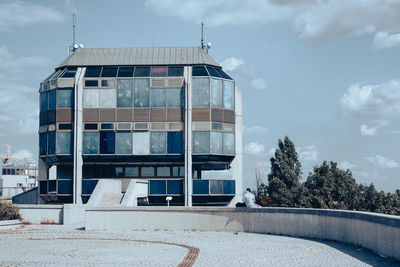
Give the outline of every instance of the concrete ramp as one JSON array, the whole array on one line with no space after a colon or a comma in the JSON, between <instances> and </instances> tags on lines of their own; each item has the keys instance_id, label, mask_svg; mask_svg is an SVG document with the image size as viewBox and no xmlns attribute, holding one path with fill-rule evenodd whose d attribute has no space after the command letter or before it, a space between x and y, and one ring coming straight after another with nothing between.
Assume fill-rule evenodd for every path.
<instances>
[{"instance_id":1,"label":"concrete ramp","mask_svg":"<svg viewBox=\"0 0 400 267\"><path fill-rule=\"evenodd\" d=\"M105 206L112 205L110 206L119 205L123 196L121 192L121 181L117 179L100 179L95 188L87 204L89 206Z\"/></svg>"},{"instance_id":2,"label":"concrete ramp","mask_svg":"<svg viewBox=\"0 0 400 267\"><path fill-rule=\"evenodd\" d=\"M115 206L120 205L123 194L121 193L117 194L104 194L102 198L100 204L99 202L99 206Z\"/></svg>"}]
</instances>

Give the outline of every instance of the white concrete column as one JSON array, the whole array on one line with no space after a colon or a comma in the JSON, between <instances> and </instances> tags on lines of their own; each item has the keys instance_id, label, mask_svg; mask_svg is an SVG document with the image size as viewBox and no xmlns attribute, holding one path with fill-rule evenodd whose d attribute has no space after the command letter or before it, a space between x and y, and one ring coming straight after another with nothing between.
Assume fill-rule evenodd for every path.
<instances>
[{"instance_id":1,"label":"white concrete column","mask_svg":"<svg viewBox=\"0 0 400 267\"><path fill-rule=\"evenodd\" d=\"M243 174L242 170L243 166L242 161L243 163L242 138L242 92L239 88L235 86L235 157L231 164L232 172L232 177L235 181L235 196L229 205L234 207L237 202L243 202Z\"/></svg>"},{"instance_id":2,"label":"white concrete column","mask_svg":"<svg viewBox=\"0 0 400 267\"><path fill-rule=\"evenodd\" d=\"M82 204L81 194L82 192L82 168L83 164L82 153L82 141L83 135L82 128L83 92L83 79L86 68L78 68L76 74L75 79L74 102L74 148L73 152L74 154L73 177L73 204Z\"/></svg>"},{"instance_id":3,"label":"white concrete column","mask_svg":"<svg viewBox=\"0 0 400 267\"><path fill-rule=\"evenodd\" d=\"M193 187L192 180L192 66L185 66L184 69L185 84L184 88L185 98L185 191L184 189L185 197L185 206L192 207L192 194L193 190L192 185Z\"/></svg>"}]
</instances>

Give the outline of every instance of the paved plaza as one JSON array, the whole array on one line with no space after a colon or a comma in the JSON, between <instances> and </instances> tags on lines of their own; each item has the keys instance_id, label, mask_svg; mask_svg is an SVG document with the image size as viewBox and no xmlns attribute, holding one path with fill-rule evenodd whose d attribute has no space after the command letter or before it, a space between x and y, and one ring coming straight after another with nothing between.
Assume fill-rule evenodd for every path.
<instances>
[{"instance_id":1,"label":"paved plaza","mask_svg":"<svg viewBox=\"0 0 400 267\"><path fill-rule=\"evenodd\" d=\"M13 229L0 230L0 266L357 266L396 266L393 262L354 247L332 242L318 241L280 236L244 233L181 231L86 231L58 225L27 225Z\"/></svg>"}]
</instances>

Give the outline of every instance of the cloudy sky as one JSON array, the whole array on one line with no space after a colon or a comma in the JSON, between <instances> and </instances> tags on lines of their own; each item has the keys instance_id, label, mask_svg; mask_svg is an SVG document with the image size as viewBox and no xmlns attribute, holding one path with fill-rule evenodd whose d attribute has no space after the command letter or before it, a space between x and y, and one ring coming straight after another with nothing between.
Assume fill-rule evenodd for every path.
<instances>
[{"instance_id":1,"label":"cloudy sky","mask_svg":"<svg viewBox=\"0 0 400 267\"><path fill-rule=\"evenodd\" d=\"M303 164L303 179L314 166L325 160L338 162L340 167L350 169L358 182L374 183L379 190L391 191L400 188L400 152L399 147L400 119L400 0L296 0L258 0L248 1L234 0L204 0L90 1L86 0L74 1L14 1L0 0L0 111L0 151L5 152L5 144L11 144L13 153L23 156L31 153L37 158L38 136L38 90L40 82L66 57L67 46L71 44L71 11L77 7L77 41L87 47L101 47L198 46L200 42L200 21L206 23L206 40L212 42L210 53L236 80L243 93L244 123L244 186L255 186L254 168L259 165L268 174L269 160L279 139L287 135L294 141Z\"/></svg>"}]
</instances>

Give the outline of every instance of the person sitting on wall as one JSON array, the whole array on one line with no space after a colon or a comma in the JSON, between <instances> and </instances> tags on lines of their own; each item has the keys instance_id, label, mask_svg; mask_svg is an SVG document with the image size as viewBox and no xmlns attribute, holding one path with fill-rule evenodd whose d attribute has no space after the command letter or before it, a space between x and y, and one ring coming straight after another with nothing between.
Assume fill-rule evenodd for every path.
<instances>
[{"instance_id":1,"label":"person sitting on wall","mask_svg":"<svg viewBox=\"0 0 400 267\"><path fill-rule=\"evenodd\" d=\"M250 188L247 188L244 194L243 200L247 208L258 207L260 206L256 204L255 203L255 195L251 192Z\"/></svg>"}]
</instances>

